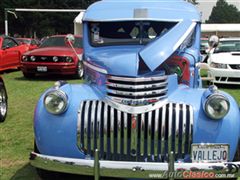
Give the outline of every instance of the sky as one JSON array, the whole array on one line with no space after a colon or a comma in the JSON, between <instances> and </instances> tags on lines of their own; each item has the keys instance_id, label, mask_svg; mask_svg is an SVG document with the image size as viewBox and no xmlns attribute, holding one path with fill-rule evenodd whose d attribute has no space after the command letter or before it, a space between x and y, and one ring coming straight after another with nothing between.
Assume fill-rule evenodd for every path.
<instances>
[{"instance_id":1,"label":"sky","mask_svg":"<svg viewBox=\"0 0 240 180\"><path fill-rule=\"evenodd\" d=\"M202 11L202 22L205 22L206 19L207 21L211 13L212 9L216 4L217 0L198 0L196 1L200 4L197 5L197 9L198 8L201 13ZM229 4L233 4L234 5L240 10L240 0L226 0Z\"/></svg>"}]
</instances>

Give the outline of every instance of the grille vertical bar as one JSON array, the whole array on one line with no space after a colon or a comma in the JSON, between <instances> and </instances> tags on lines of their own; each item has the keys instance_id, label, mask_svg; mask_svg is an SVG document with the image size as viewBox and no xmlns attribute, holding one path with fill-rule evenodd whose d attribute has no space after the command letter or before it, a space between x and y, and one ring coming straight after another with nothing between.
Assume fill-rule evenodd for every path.
<instances>
[{"instance_id":1,"label":"grille vertical bar","mask_svg":"<svg viewBox=\"0 0 240 180\"><path fill-rule=\"evenodd\" d=\"M139 114L132 114L120 111L113 107L102 101L83 101L80 106L78 120L78 147L88 156L93 156L95 148L98 148L100 153L100 159L109 160L139 161L142 162L164 162L168 161L168 157L169 151L174 151L177 158L183 158L185 155L190 153L190 146L192 138L191 138L193 130L193 109L191 106L184 104L169 103L156 110Z\"/></svg>"},{"instance_id":2,"label":"grille vertical bar","mask_svg":"<svg viewBox=\"0 0 240 180\"><path fill-rule=\"evenodd\" d=\"M113 150L113 159L116 160L117 160L117 155L118 149L117 144L118 146L118 112L115 108L114 111L114 116L113 114L114 118L113 116L114 130L113 129L114 133L114 137L113 142L114 143Z\"/></svg>"},{"instance_id":3,"label":"grille vertical bar","mask_svg":"<svg viewBox=\"0 0 240 180\"><path fill-rule=\"evenodd\" d=\"M104 110L105 106L105 105L102 101L101 104L102 104L101 107L101 112L100 127L100 148L99 146L100 150L100 158L103 159L104 157L104 115L105 109Z\"/></svg>"}]
</instances>

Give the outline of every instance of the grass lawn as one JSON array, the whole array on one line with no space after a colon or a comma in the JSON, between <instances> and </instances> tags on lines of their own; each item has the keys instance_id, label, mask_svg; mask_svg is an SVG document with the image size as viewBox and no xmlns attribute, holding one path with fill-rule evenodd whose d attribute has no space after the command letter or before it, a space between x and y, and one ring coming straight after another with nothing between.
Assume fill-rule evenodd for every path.
<instances>
[{"instance_id":1,"label":"grass lawn","mask_svg":"<svg viewBox=\"0 0 240 180\"><path fill-rule=\"evenodd\" d=\"M39 97L45 90L53 85L57 78L42 77L40 78L29 80L25 79L20 71L15 72L7 73L3 75L4 81L7 89L9 100L9 105L8 114L5 122L0 124L0 142L1 146L0 151L1 166L0 179L2 180L15 179L21 179L25 180L30 179L38 179L34 168L31 167L28 162L29 153L33 148L33 114L36 103ZM68 80L68 82L73 83L79 83L81 80L76 80Z\"/></svg>"},{"instance_id":2,"label":"grass lawn","mask_svg":"<svg viewBox=\"0 0 240 180\"><path fill-rule=\"evenodd\" d=\"M33 180L40 179L37 175L35 169L29 165L29 154L33 149L33 114L36 102L41 94L48 88L53 85L58 78L54 77L53 78L45 77L37 78L30 80L25 79L20 71L15 72L7 73L3 75L9 98L9 109L7 118L5 122L0 124L0 180L20 180ZM228 87L220 87L222 88L234 96L240 105L240 86L232 88ZM73 79L68 80L62 77L59 78L64 79L71 83L78 83L82 81Z\"/></svg>"}]
</instances>

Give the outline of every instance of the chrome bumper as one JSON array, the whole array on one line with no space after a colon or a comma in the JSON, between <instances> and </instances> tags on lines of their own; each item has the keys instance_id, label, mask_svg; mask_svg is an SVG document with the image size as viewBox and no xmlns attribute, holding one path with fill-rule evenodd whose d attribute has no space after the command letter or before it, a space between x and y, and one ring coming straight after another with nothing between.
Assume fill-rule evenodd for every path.
<instances>
[{"instance_id":1,"label":"chrome bumper","mask_svg":"<svg viewBox=\"0 0 240 180\"><path fill-rule=\"evenodd\" d=\"M111 161L103 161L98 159L98 153L95 153L95 160L91 160L71 158L67 158L52 156L44 155L33 152L30 155L30 161L31 165L38 168L47 170L74 174L95 176L95 179L99 179L100 176L108 177L131 178L156 179L175 179L173 178L182 179L188 179L203 178L207 179L214 178L233 178L240 177L240 162L214 163L162 163L140 162Z\"/></svg>"}]
</instances>

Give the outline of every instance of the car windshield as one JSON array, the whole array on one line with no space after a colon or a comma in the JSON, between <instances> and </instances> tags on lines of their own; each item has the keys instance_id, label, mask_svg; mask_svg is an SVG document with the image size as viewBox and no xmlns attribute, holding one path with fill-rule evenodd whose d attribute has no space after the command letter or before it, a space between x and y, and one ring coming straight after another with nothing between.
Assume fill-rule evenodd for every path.
<instances>
[{"instance_id":1,"label":"car windshield","mask_svg":"<svg viewBox=\"0 0 240 180\"><path fill-rule=\"evenodd\" d=\"M43 47L68 47L65 42L65 37L63 36L57 36L55 37L50 37L45 40L41 45L40 47L42 48ZM75 37L75 40L73 46L76 48L82 48L82 38L78 37Z\"/></svg>"},{"instance_id":2,"label":"car windshield","mask_svg":"<svg viewBox=\"0 0 240 180\"><path fill-rule=\"evenodd\" d=\"M124 22L93 22L88 25L90 37L90 42L92 46L96 46L117 45L137 45L146 44L155 39L156 38L161 36L167 32L175 25L176 25L176 22L168 22L146 21L126 21Z\"/></svg>"},{"instance_id":3,"label":"car windshield","mask_svg":"<svg viewBox=\"0 0 240 180\"><path fill-rule=\"evenodd\" d=\"M226 52L240 52L240 40L230 40L232 41L228 40L230 41L220 41L220 42L218 46L215 50L215 53Z\"/></svg>"}]
</instances>

